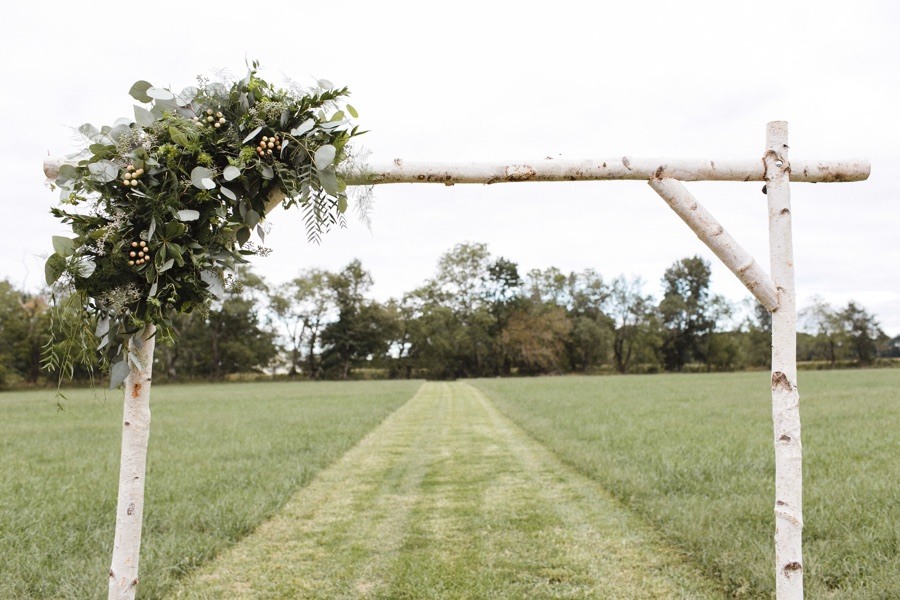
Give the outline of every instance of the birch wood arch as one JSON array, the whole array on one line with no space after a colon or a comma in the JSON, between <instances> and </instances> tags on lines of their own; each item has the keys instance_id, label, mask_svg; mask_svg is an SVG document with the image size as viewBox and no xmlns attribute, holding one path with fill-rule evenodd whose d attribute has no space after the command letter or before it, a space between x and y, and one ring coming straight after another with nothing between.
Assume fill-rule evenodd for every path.
<instances>
[{"instance_id":1,"label":"birch wood arch","mask_svg":"<svg viewBox=\"0 0 900 600\"><path fill-rule=\"evenodd\" d=\"M347 176L348 185L375 185L399 183L482 184L546 181L638 180L648 183L744 285L772 314L772 363L771 386L775 464L775 557L776 599L781 600L803 599L802 516L802 451L796 359L796 312L789 182L830 183L864 181L871 171L867 160L788 160L788 124L780 120L767 124L765 149L761 158L736 161L697 159L644 158L624 156L597 160L553 160L506 163L432 163L395 160L390 164L370 166L365 173ZM125 403L115 546L110 576L110 598L134 598L143 506L143 493L150 414L149 399L154 342L152 325L144 333L144 341L139 353L143 370L133 366L125 383ZM768 207L769 241L769 269L768 273L681 184L686 181L722 181L765 182ZM46 176L53 180L64 160L48 159L43 163ZM280 204L282 197L275 194L266 205L267 212Z\"/></svg>"}]
</instances>

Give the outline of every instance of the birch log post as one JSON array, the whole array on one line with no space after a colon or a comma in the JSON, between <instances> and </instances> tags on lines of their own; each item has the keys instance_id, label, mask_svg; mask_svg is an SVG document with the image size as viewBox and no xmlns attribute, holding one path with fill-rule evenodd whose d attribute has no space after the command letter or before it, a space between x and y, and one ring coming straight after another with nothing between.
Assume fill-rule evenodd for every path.
<instances>
[{"instance_id":1,"label":"birch log post","mask_svg":"<svg viewBox=\"0 0 900 600\"><path fill-rule=\"evenodd\" d=\"M775 460L775 528L776 596L777 600L799 600L803 598L802 521L802 454L796 360L796 313L792 240L792 225L789 182L792 167L788 160L788 127L786 122L777 121L768 123L765 156L771 267L771 276L779 292L779 307L772 314L772 377L771 381Z\"/></svg>"},{"instance_id":2,"label":"birch log post","mask_svg":"<svg viewBox=\"0 0 900 600\"><path fill-rule=\"evenodd\" d=\"M666 179L650 179L649 184L669 205L675 212L737 277L758 300L771 312L778 307L778 295L774 284L769 276L755 260L691 194L678 180Z\"/></svg>"},{"instance_id":3,"label":"birch log post","mask_svg":"<svg viewBox=\"0 0 900 600\"><path fill-rule=\"evenodd\" d=\"M134 364L129 360L130 371L124 383L125 392L119 482L113 555L109 575L108 599L113 600L131 600L135 598L138 581L139 556L141 537L147 452L150 428L150 407L149 403L156 327L149 324L139 336L139 341L129 340L126 355L133 351L140 366Z\"/></svg>"},{"instance_id":4,"label":"birch log post","mask_svg":"<svg viewBox=\"0 0 900 600\"><path fill-rule=\"evenodd\" d=\"M141 367L131 364L129 374L124 383L125 391L119 483L113 556L109 574L108 600L134 600L139 579L138 573L144 498L144 485L150 428L150 394L156 327L148 324L137 342L130 340L127 351L134 351ZM275 190L270 195L265 207L265 215L282 203L285 197L281 191Z\"/></svg>"}]
</instances>

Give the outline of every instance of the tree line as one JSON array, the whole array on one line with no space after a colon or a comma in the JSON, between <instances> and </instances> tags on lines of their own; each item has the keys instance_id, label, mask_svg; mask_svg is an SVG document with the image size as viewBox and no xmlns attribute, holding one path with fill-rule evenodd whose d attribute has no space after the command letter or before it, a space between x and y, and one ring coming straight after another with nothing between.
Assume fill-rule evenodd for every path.
<instances>
[{"instance_id":1,"label":"tree line","mask_svg":"<svg viewBox=\"0 0 900 600\"><path fill-rule=\"evenodd\" d=\"M661 299L644 293L642 280L621 275L608 280L594 270L566 273L554 267L522 273L516 262L492 255L484 243L459 244L439 258L434 275L417 288L383 303L371 298L372 276L357 259L337 273L311 267L287 282L273 286L244 266L230 280L224 297L208 309L173 318L178 344L158 347L153 375L167 380L220 379L253 373L310 379L344 379L352 377L445 378L603 372L720 371L769 367L771 315L754 300L737 305L710 290L710 263L697 256L678 259L663 273ZM880 360L900 357L900 336L890 339L881 329L875 316L854 301L839 309L817 298L799 314L798 359L826 367L870 365ZM50 303L47 293L30 293L0 280L0 385L33 384L58 376L41 370L41 355L51 319L66 320L65 302ZM84 379L88 372L66 374Z\"/></svg>"}]
</instances>

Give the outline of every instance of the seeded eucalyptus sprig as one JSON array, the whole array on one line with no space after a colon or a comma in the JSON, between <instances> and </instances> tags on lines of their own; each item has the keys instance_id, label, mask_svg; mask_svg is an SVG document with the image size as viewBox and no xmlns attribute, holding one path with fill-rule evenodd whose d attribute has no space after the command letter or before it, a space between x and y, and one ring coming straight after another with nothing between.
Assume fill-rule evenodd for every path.
<instances>
[{"instance_id":1,"label":"seeded eucalyptus sprig","mask_svg":"<svg viewBox=\"0 0 900 600\"><path fill-rule=\"evenodd\" d=\"M86 123L79 129L90 145L60 168L56 182L64 207L51 209L52 214L71 226L74 237L53 237L54 251L45 266L48 285L67 285L80 297L85 321L96 320L97 347L120 360L112 368L114 374L128 373L121 341L151 323L156 325L159 337L171 339L171 312L187 313L223 295L223 273L246 261L245 255L261 253L249 240L254 231L263 242L266 234L260 223L271 200L281 198L284 207L299 206L309 240L315 242L334 225L344 226L347 206L346 185L336 168L349 158L347 143L361 132L350 121L358 115L351 105L343 103L349 90L322 82L313 90L280 89L259 78L255 61L246 77L229 85L198 78L198 85L177 93L140 80L131 87L130 95L145 106L134 106L135 120L121 119L100 129ZM61 341L48 344L46 364L68 366L60 355Z\"/></svg>"}]
</instances>

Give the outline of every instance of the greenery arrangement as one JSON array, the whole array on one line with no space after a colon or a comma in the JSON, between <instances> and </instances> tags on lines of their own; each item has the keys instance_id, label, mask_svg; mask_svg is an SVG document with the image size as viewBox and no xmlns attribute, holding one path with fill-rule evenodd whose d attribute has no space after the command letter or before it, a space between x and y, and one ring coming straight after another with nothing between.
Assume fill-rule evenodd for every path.
<instances>
[{"instance_id":1,"label":"greenery arrangement","mask_svg":"<svg viewBox=\"0 0 900 600\"><path fill-rule=\"evenodd\" d=\"M345 183L336 168L350 158L347 143L361 131L350 121L358 115L353 107L343 102L349 91L321 81L311 90L278 88L257 76L258 63L253 62L246 78L227 84L198 77L198 85L177 93L140 80L131 87L130 96L150 107L134 106L135 120L123 119L99 129L87 123L78 129L91 145L60 168L55 184L61 191L61 203L74 208L52 208L53 215L70 225L75 237L53 237L54 252L45 265L47 283L66 286L72 291L59 309L81 318L55 318L55 336L45 350L45 365L61 373L71 372L75 364L96 361L98 347L106 363L113 357L112 384L116 385L127 377L129 354L122 341L153 323L161 340L173 337L169 314L188 313L222 296L227 274L248 255L268 253L266 249L249 241L254 230L264 243L265 231L260 223L270 203L280 201L285 208L299 206L310 240L316 242L334 225L343 226L348 202Z\"/></svg>"}]
</instances>

